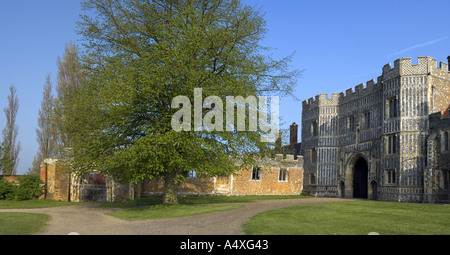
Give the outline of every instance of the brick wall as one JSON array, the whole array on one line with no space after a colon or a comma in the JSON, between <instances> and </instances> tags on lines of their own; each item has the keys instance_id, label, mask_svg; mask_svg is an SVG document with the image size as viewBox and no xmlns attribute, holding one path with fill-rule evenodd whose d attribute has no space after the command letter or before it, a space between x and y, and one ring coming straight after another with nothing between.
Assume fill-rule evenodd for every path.
<instances>
[{"instance_id":1,"label":"brick wall","mask_svg":"<svg viewBox=\"0 0 450 255\"><path fill-rule=\"evenodd\" d=\"M291 167L264 167L261 171L259 180L252 180L252 170L248 169L242 170L233 176L233 185L232 194L235 195L296 195L301 194L302 190L303 174L302 168L296 167L297 168ZM279 180L280 169L286 170L286 180Z\"/></svg>"},{"instance_id":2,"label":"brick wall","mask_svg":"<svg viewBox=\"0 0 450 255\"><path fill-rule=\"evenodd\" d=\"M14 183L17 184L19 183L18 178L22 175L0 175L0 179L2 179L10 183Z\"/></svg>"},{"instance_id":3,"label":"brick wall","mask_svg":"<svg viewBox=\"0 0 450 255\"><path fill-rule=\"evenodd\" d=\"M43 195L39 198L51 199L55 200L68 201L70 200L70 175L68 171L62 163L58 163L57 160L47 159L41 164L40 171L40 179L44 182L44 186Z\"/></svg>"},{"instance_id":4,"label":"brick wall","mask_svg":"<svg viewBox=\"0 0 450 255\"><path fill-rule=\"evenodd\" d=\"M281 169L286 170L286 179L281 181L279 179L280 167L265 167L261 168L259 180L252 180L252 170L248 169L241 170L234 174L225 177L203 178L196 178L188 177L185 182L181 183L179 187L179 195L186 195L192 194L201 195L215 195L219 194L224 195L298 195L302 193L303 175L303 169L300 165L295 167L281 167ZM164 184L163 180L158 180L147 180L143 182L139 188L140 192L139 196L146 196L159 195L163 194L164 188Z\"/></svg>"},{"instance_id":5,"label":"brick wall","mask_svg":"<svg viewBox=\"0 0 450 255\"><path fill-rule=\"evenodd\" d=\"M260 180L252 180L252 169L243 169L234 174L227 176L221 176L210 178L205 178L187 177L185 181L180 184L179 189L179 195L297 195L301 194L303 185L303 157L299 156L296 161L292 155L287 157L287 161L283 163L283 160L276 161L273 167L261 167ZM120 183L107 178L106 185L102 186L88 184L84 182L82 177L71 176L69 170L65 169L65 165L54 160L45 160L41 166L40 178L45 184L42 198L66 201L123 201L138 198L142 196L151 196L164 194L164 184L162 179L147 180L135 186L128 183ZM285 170L285 178L280 179L280 169ZM278 155L279 158L283 156Z\"/></svg>"}]
</instances>

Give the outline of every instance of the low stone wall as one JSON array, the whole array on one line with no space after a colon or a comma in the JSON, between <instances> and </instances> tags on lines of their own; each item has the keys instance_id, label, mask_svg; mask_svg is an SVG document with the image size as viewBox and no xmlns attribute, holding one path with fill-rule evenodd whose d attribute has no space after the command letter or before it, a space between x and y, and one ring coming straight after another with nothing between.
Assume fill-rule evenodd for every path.
<instances>
[{"instance_id":1,"label":"low stone wall","mask_svg":"<svg viewBox=\"0 0 450 255\"><path fill-rule=\"evenodd\" d=\"M280 167L266 167L261 170L259 180L252 180L252 170L245 169L231 175L224 177L202 178L196 178L188 177L185 182L181 183L178 191L180 195L298 195L302 193L303 173L303 168L299 167L293 167L283 168L286 172L286 176L284 180L280 180L279 175L280 171ZM164 181L159 179L147 180L142 183L140 189L140 196L152 196L164 194Z\"/></svg>"}]
</instances>

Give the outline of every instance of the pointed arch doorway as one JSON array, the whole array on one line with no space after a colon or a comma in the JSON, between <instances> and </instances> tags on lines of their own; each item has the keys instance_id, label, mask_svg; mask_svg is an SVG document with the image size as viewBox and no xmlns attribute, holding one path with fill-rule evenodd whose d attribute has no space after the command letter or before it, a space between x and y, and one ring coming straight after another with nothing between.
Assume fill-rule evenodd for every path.
<instances>
[{"instance_id":1,"label":"pointed arch doorway","mask_svg":"<svg viewBox=\"0 0 450 255\"><path fill-rule=\"evenodd\" d=\"M366 158L363 154L359 153L354 153L348 160L345 167L345 185L343 185L344 191L343 193L341 190L341 194L348 198L362 198L367 199L369 191L369 185L368 174L369 176L368 167L368 162Z\"/></svg>"},{"instance_id":2,"label":"pointed arch doorway","mask_svg":"<svg viewBox=\"0 0 450 255\"><path fill-rule=\"evenodd\" d=\"M362 157L359 157L356 161L353 167L353 197L356 198L363 198L367 199L368 197L368 164L366 160Z\"/></svg>"}]
</instances>

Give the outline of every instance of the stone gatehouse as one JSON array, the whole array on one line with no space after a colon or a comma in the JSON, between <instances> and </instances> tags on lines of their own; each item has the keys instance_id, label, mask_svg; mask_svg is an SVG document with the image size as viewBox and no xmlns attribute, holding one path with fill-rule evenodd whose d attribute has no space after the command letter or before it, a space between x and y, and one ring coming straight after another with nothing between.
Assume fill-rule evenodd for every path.
<instances>
[{"instance_id":1,"label":"stone gatehouse","mask_svg":"<svg viewBox=\"0 0 450 255\"><path fill-rule=\"evenodd\" d=\"M405 202L449 202L448 167L435 163L440 153L447 153L448 149L441 140L446 132L450 132L450 122L444 120L440 126L430 121L430 114L441 113L448 117L448 108L450 101L450 74L447 63L440 62L439 67L435 59L428 57L419 57L416 64L411 63L411 58L402 58L395 61L393 66L387 64L382 69L382 74L376 81L372 80L340 93L333 93L330 98L327 94L321 94L302 102L301 153L304 157L304 191L320 196L348 197ZM429 151L433 146L433 142L439 144L439 150Z\"/></svg>"}]
</instances>

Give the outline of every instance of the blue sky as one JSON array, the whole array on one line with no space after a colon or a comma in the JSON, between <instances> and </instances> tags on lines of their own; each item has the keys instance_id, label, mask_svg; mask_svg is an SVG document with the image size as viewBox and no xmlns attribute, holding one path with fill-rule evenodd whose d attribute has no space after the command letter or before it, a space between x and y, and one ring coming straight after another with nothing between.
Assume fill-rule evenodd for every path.
<instances>
[{"instance_id":1,"label":"blue sky","mask_svg":"<svg viewBox=\"0 0 450 255\"><path fill-rule=\"evenodd\" d=\"M295 94L301 101L322 93L340 92L380 76L383 65L403 57L411 57L414 64L419 56L429 56L445 63L450 53L450 0L430 0L426 1L402 0L354 1L347 0L337 1L328 0L316 1L290 0L244 0L247 4L260 6L265 13L268 31L262 44L274 48L274 56L279 58L295 52L293 68L305 70L297 85ZM36 140L37 117L42 97L42 90L46 75L50 73L54 82L57 74L56 58L63 55L65 44L70 41L79 44L80 37L76 34L76 22L81 11L79 0L17 0L0 2L0 109L6 108L10 84L16 85L20 105L17 122L19 129L18 139L22 145L18 170L18 174L24 174L31 165L38 148ZM301 102L285 96L280 101L281 128L287 128L292 122L301 123ZM0 130L5 126L5 115L0 111Z\"/></svg>"}]
</instances>

